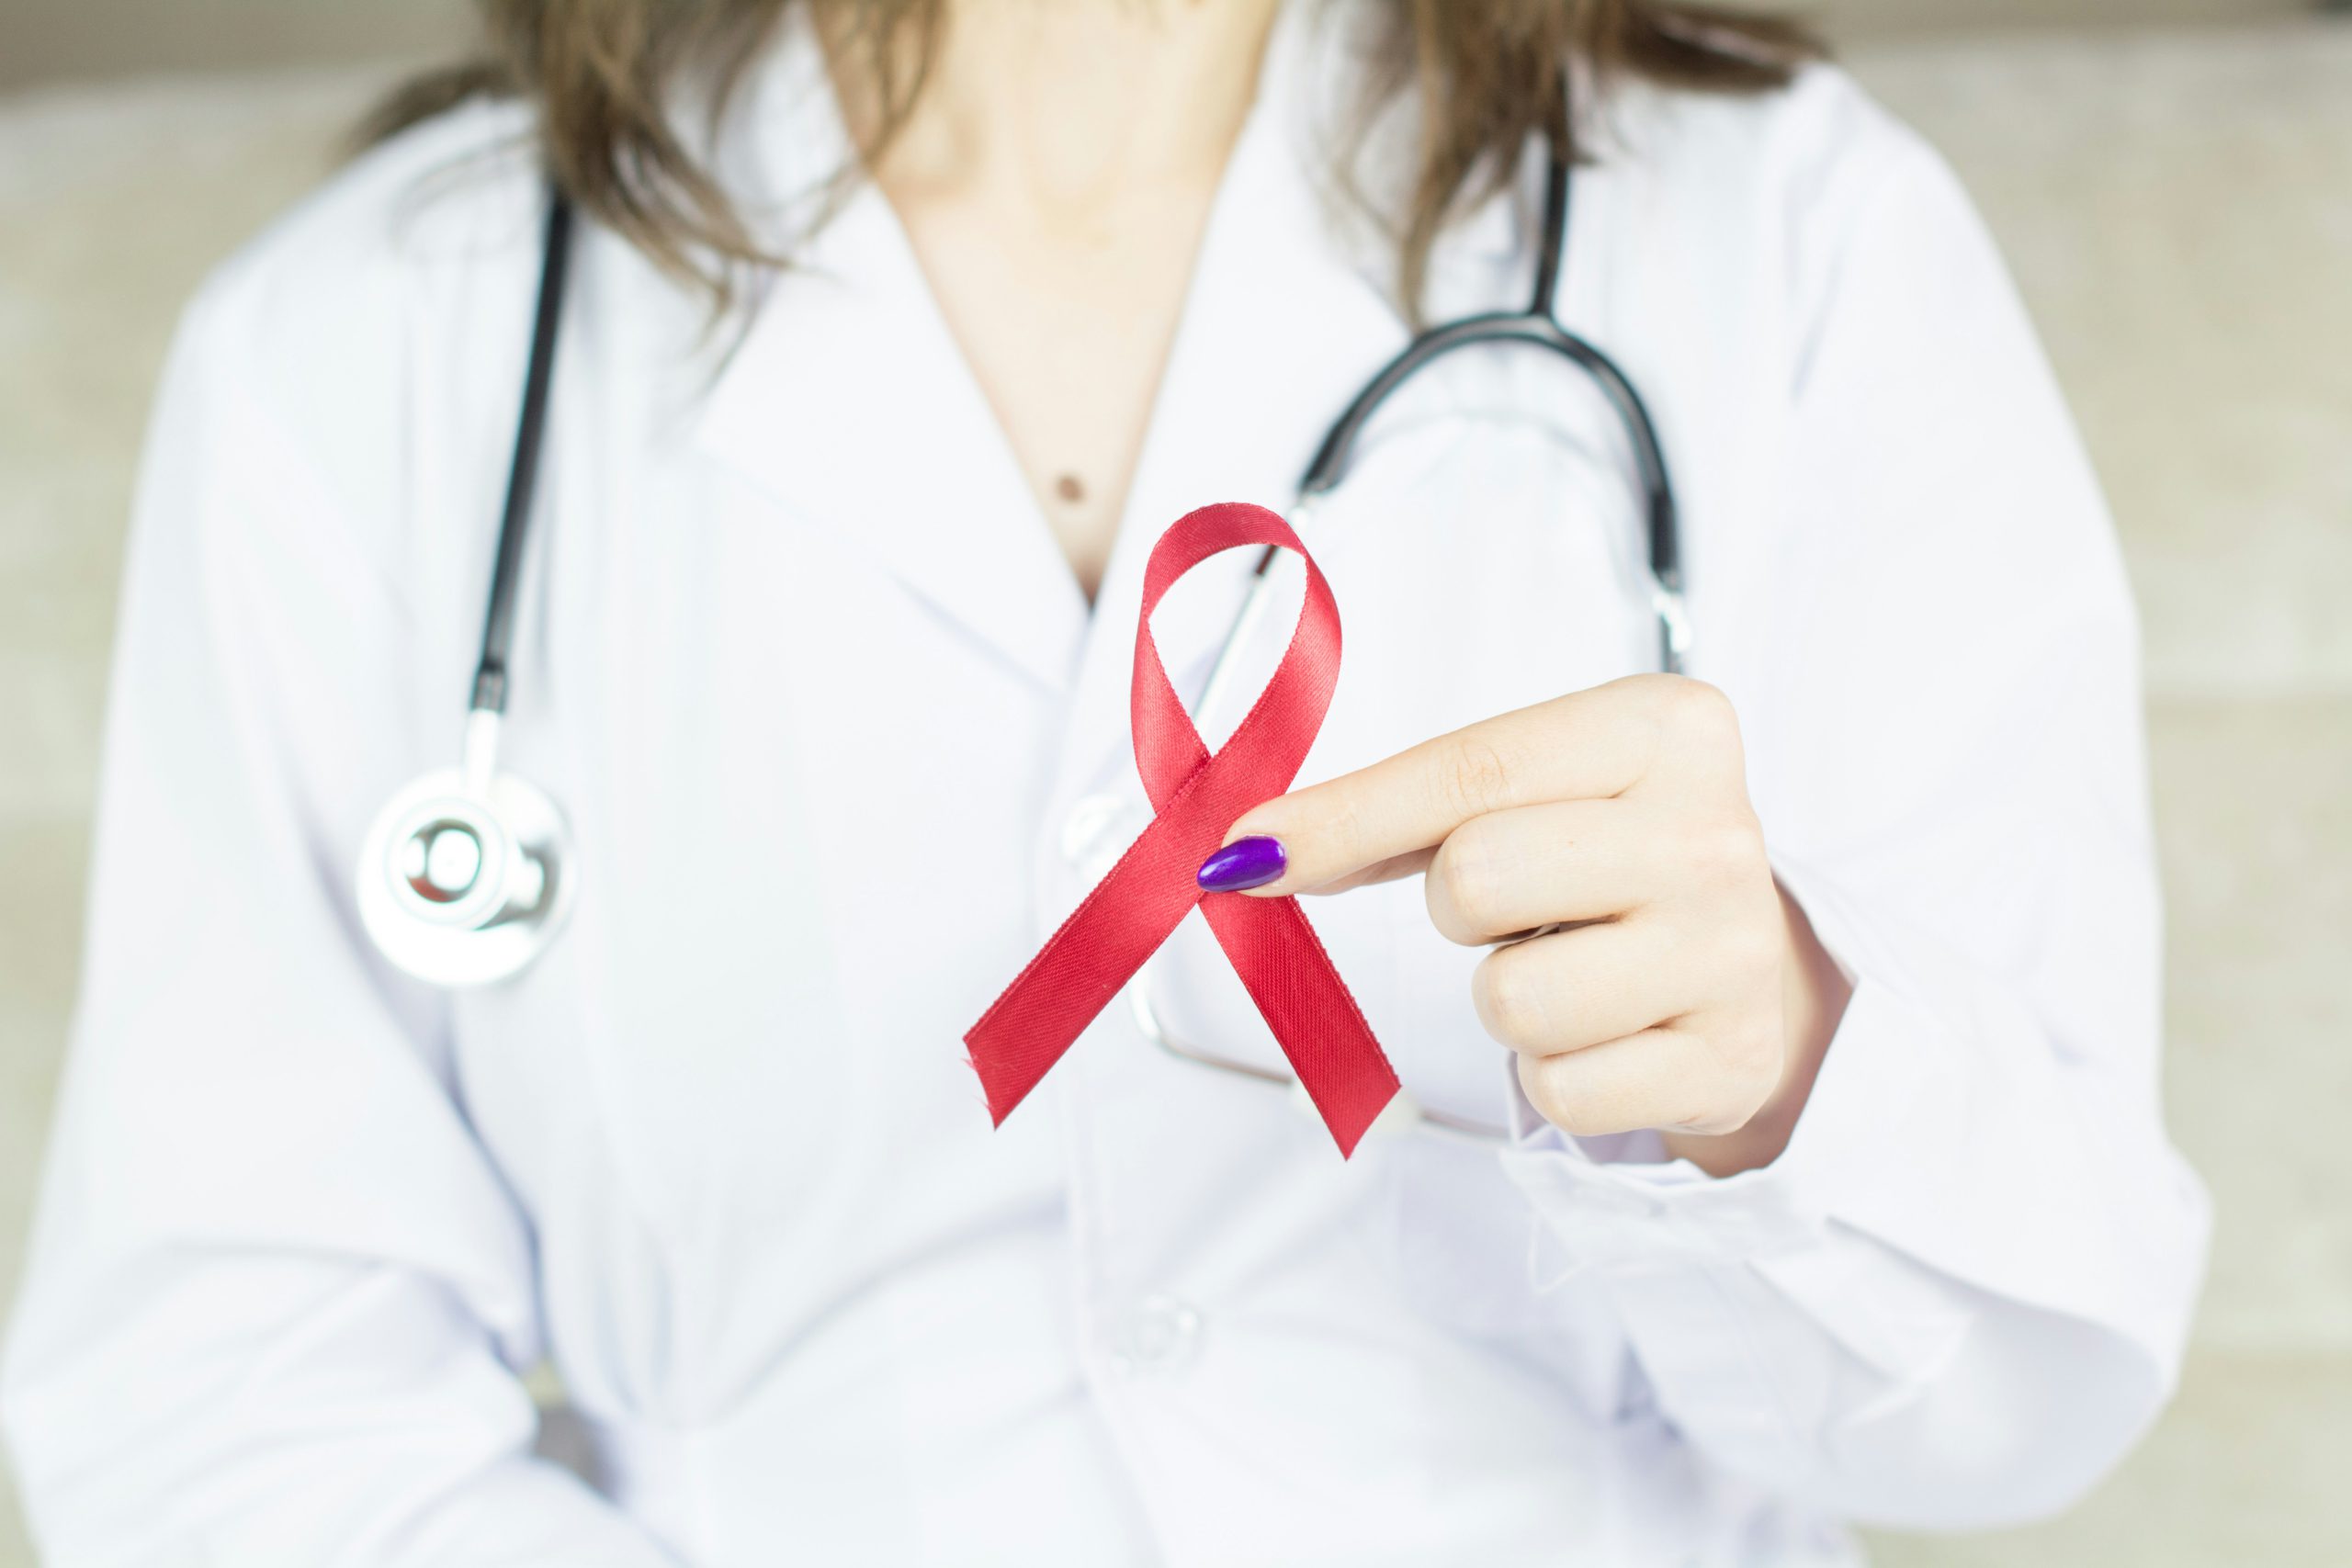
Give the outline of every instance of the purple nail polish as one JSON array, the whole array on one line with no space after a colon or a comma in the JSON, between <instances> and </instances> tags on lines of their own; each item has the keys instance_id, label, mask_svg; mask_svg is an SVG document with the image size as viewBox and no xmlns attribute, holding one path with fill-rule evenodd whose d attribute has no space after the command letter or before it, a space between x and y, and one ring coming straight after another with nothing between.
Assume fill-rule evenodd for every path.
<instances>
[{"instance_id":1,"label":"purple nail polish","mask_svg":"<svg viewBox=\"0 0 2352 1568\"><path fill-rule=\"evenodd\" d=\"M1195 875L1198 886L1207 892L1238 892L1262 886L1280 879L1287 866L1286 853L1278 839L1268 836L1250 836L1237 840L1215 852L1202 863Z\"/></svg>"}]
</instances>

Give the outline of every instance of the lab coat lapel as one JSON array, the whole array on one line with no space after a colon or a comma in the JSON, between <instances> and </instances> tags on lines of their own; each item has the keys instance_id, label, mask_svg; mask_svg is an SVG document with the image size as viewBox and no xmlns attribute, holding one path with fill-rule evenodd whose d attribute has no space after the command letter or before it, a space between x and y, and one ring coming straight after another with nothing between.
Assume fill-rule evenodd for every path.
<instances>
[{"instance_id":1,"label":"lab coat lapel","mask_svg":"<svg viewBox=\"0 0 2352 1568\"><path fill-rule=\"evenodd\" d=\"M839 531L979 642L1050 688L1070 682L1086 631L1087 607L984 396L939 311L911 248L884 197L864 183L796 254L793 268L765 280L765 294L703 404L695 442L810 524ZM814 41L804 27L787 30L763 84L759 140L784 161L756 181L783 199L801 199L840 165L848 143Z\"/></svg>"}]
</instances>

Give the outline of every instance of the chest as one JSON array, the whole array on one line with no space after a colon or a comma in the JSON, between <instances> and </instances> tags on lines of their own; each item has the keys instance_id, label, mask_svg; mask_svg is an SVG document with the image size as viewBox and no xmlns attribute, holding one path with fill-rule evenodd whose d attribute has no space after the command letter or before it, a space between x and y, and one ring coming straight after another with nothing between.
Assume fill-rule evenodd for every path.
<instances>
[{"instance_id":1,"label":"chest","mask_svg":"<svg viewBox=\"0 0 2352 1568\"><path fill-rule=\"evenodd\" d=\"M1030 496L1088 596L1099 590L1180 316L1214 190L1207 181L1130 191L1076 215L1041 212L986 191L952 197L892 191L890 203L940 317L1022 472Z\"/></svg>"},{"instance_id":2,"label":"chest","mask_svg":"<svg viewBox=\"0 0 2352 1568\"><path fill-rule=\"evenodd\" d=\"M514 764L546 782L572 816L582 870L577 914L548 961L465 1030L488 1071L530 1083L576 1082L591 1092L579 1115L619 1142L642 1203L677 1222L794 1224L803 1195L920 1145L959 1173L929 1190L988 1207L1056 1165L1050 1094L993 1142L959 1043L963 1032L1150 818L1130 750L1126 677L1134 634L1129 561L1119 559L1064 683L1051 684L856 541L707 465L686 463L635 493L645 513L576 528L537 609L547 662L532 716L515 720ZM1308 524L1307 542L1335 587L1347 633L1340 691L1301 778L1330 777L1479 717L1642 668L1652 644L1630 493L1579 446L1448 417L1368 453L1357 481ZM1310 916L1417 1100L1471 1120L1492 1122L1505 1064L1470 1007L1471 953L1437 936L1410 882L1315 902ZM1204 925L1189 919L1152 966L1148 998L1169 1029L1226 1060L1278 1068L1278 1050ZM1240 599L1239 571L1209 570L1181 585L1155 624L1179 692L1197 694ZM1103 1071L1143 1066L1148 1050L1115 1007L1082 1050ZM1279 655L1291 612L1282 604L1240 651L1243 701ZM518 1031L592 1072L538 1072L513 1043ZM1214 742L1239 705L1202 720Z\"/></svg>"},{"instance_id":3,"label":"chest","mask_svg":"<svg viewBox=\"0 0 2352 1568\"><path fill-rule=\"evenodd\" d=\"M1261 203L1245 245L1212 228L1154 400L1120 531L1091 607L907 253L849 214L830 261L775 298L715 387L659 397L613 341L581 333L548 452L547 515L527 579L510 757L564 802L581 845L582 891L573 927L517 988L458 1015L490 1106L511 1078L513 1117L484 1111L487 1136L530 1143L550 1121L544 1086L568 1084L580 1124L617 1140L640 1201L700 1225L748 1208L774 1226L814 1184L855 1182L919 1147L954 1174L933 1190L985 1207L1056 1167L1049 1111L990 1137L959 1038L1149 817L1129 750L1128 683L1142 558L1168 521L1215 499L1290 507L1290 487L1334 415L1407 335L1382 296ZM1634 486L1609 410L1566 367L1503 350L1452 359L1396 400L1304 536L1336 589L1346 636L1340 691L1300 781L1330 776L1489 715L1647 667L1656 655ZM1702 351L1626 284L1600 310L1572 277L1570 317L1621 350L1658 411L1681 487L1701 637L1736 647L1741 560L1770 530L1779 488L1760 356L1722 333ZM1411 1091L1426 1104L1489 1121L1503 1065L1468 1004L1469 953L1436 936L1410 882L1317 903L1312 917ZM1273 1043L1196 919L1164 950L1151 1000L1170 1028L1233 1060L1272 1062ZM1196 694L1243 592L1240 559L1203 568L1159 612L1156 635L1180 694ZM1240 691L1255 690L1289 630L1280 608L1242 652ZM452 591L436 641L463 653L479 601ZM1459 290L1473 302L1520 291L1519 268L1506 261ZM1140 1059L1132 1033L1092 1047L1098 1059Z\"/></svg>"}]
</instances>

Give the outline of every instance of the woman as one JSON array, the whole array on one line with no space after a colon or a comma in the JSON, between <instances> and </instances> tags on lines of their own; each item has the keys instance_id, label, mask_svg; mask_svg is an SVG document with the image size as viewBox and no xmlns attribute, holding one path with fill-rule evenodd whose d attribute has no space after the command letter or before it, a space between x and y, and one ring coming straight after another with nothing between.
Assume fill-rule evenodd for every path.
<instances>
[{"instance_id":1,"label":"woman","mask_svg":"<svg viewBox=\"0 0 2352 1568\"><path fill-rule=\"evenodd\" d=\"M1855 1561L1844 1521L1987 1527L2062 1507L2119 1459L2167 1397L2202 1257L2205 1209L2158 1116L2156 928L2128 596L2096 486L1996 256L1948 172L1786 28L1634 0L1544 3L540 6L497 2L501 67L419 86L387 140L216 276L190 311L164 388L136 525L109 742L86 984L35 1251L7 1360L6 1416L34 1525L57 1563L1809 1563ZM1622 361L1653 404L1682 504L1691 676L1660 676L1630 463L1606 404L1552 356L1500 348L1452 356L1385 411L1342 487L1301 526L1346 621L1344 675L1296 791L1246 812L1200 878L1229 897L1300 892L1414 1100L1465 1132L1375 1130L1347 1161L1282 1092L1155 1048L1120 1005L992 1132L957 1038L1152 817L1130 752L1129 674L1145 558L1168 522L1208 501L1282 504L1329 420L1421 321L1516 306L1534 279L1546 129L1577 157L1560 314ZM452 997L392 969L359 931L349 867L379 803L455 752L526 352L548 169L581 211L501 761L561 801L578 844L576 912L519 979ZM1186 1050L1251 1067L1282 1061L1222 953L1190 920L1138 988ZM1250 565L1232 556L1192 573L1152 621L1178 691L1197 694ZM548 1359L587 1434L585 1479L537 1456L525 1373ZM1279 615L1241 652L1252 690L1289 633Z\"/></svg>"}]
</instances>

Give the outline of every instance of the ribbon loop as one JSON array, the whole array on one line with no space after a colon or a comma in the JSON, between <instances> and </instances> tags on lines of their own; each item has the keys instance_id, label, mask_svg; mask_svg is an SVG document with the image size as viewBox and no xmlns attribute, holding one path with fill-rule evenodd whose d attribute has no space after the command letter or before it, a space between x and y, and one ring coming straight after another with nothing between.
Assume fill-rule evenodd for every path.
<instances>
[{"instance_id":1,"label":"ribbon loop","mask_svg":"<svg viewBox=\"0 0 2352 1568\"><path fill-rule=\"evenodd\" d=\"M1225 502L1181 517L1157 542L1146 568L1131 685L1131 721L1136 765L1156 818L964 1038L999 1125L1197 904L1345 1156L1400 1087L1385 1054L1295 899L1203 893L1193 874L1246 810L1289 789L1327 714L1339 675L1341 635L1335 597L1297 536L1277 513L1253 505ZM1169 589L1195 566L1224 550L1250 545L1281 547L1298 555L1306 568L1306 595L1288 649L1264 691L1223 748L1211 754L1169 681L1150 630L1151 615Z\"/></svg>"}]
</instances>

